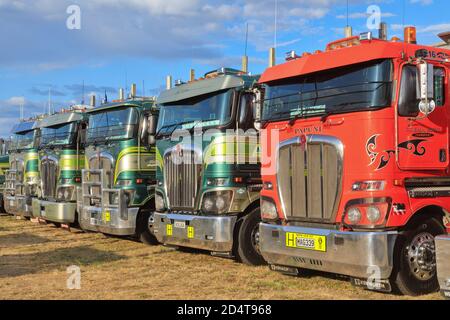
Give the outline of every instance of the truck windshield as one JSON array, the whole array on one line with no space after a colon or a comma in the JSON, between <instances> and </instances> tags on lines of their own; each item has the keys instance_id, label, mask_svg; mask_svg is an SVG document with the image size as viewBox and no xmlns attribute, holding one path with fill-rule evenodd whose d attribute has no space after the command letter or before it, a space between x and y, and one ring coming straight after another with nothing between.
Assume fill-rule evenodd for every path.
<instances>
[{"instance_id":1,"label":"truck windshield","mask_svg":"<svg viewBox=\"0 0 450 320\"><path fill-rule=\"evenodd\" d=\"M161 106L157 131L160 134L169 134L176 129L191 129L194 127L202 127L219 126L228 123L231 119L231 111L232 91L229 90L201 96L178 102L165 104Z\"/></svg>"},{"instance_id":2,"label":"truck windshield","mask_svg":"<svg viewBox=\"0 0 450 320\"><path fill-rule=\"evenodd\" d=\"M124 108L111 110L107 110L100 112L91 114L89 117L89 126L87 138L87 143L92 142L106 140L120 140L133 138L136 126L138 122L138 112L133 107Z\"/></svg>"},{"instance_id":3,"label":"truck windshield","mask_svg":"<svg viewBox=\"0 0 450 320\"><path fill-rule=\"evenodd\" d=\"M263 108L263 120L270 121L302 117L300 118L319 116L328 114L361 111L391 106L392 88L392 61L384 60L351 66L279 81L266 85L266 95Z\"/></svg>"},{"instance_id":4,"label":"truck windshield","mask_svg":"<svg viewBox=\"0 0 450 320\"><path fill-rule=\"evenodd\" d=\"M34 130L26 132L13 134L12 141L11 149L19 150L22 149L29 149L33 148L34 144Z\"/></svg>"},{"instance_id":5,"label":"truck windshield","mask_svg":"<svg viewBox=\"0 0 450 320\"><path fill-rule=\"evenodd\" d=\"M41 135L40 144L41 146L50 145L67 145L73 143L74 138L75 134L75 123L69 123L62 125L51 127L41 129Z\"/></svg>"}]
</instances>

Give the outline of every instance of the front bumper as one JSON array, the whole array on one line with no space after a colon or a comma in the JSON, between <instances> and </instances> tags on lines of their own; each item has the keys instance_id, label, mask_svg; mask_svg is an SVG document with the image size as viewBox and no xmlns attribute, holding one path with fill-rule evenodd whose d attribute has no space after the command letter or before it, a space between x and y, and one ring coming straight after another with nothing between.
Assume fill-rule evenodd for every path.
<instances>
[{"instance_id":1,"label":"front bumper","mask_svg":"<svg viewBox=\"0 0 450 320\"><path fill-rule=\"evenodd\" d=\"M165 213L154 213L153 232L158 241L164 244L200 249L215 252L222 252L227 253L232 252L233 244L233 237L235 225L237 220L237 216L198 216L177 214Z\"/></svg>"},{"instance_id":2,"label":"front bumper","mask_svg":"<svg viewBox=\"0 0 450 320\"><path fill-rule=\"evenodd\" d=\"M41 200L34 198L32 202L33 217L39 217L45 220L66 224L70 224L75 223L76 214L76 210L77 204L69 202L54 202Z\"/></svg>"},{"instance_id":3,"label":"front bumper","mask_svg":"<svg viewBox=\"0 0 450 320\"><path fill-rule=\"evenodd\" d=\"M394 232L344 232L333 230L273 225L260 223L260 248L263 258L271 265L310 269L339 274L362 279L367 279L376 274L380 280L385 280L390 277L393 267L393 254L395 242L398 234ZM286 233L291 233L322 236L326 237L326 252L287 247Z\"/></svg>"},{"instance_id":4,"label":"front bumper","mask_svg":"<svg viewBox=\"0 0 450 320\"><path fill-rule=\"evenodd\" d=\"M436 244L436 248L437 268L438 278L443 296L450 300L450 235L445 235L441 236L437 236L435 240Z\"/></svg>"},{"instance_id":5,"label":"front bumper","mask_svg":"<svg viewBox=\"0 0 450 320\"><path fill-rule=\"evenodd\" d=\"M7 213L15 215L15 216L30 217L32 216L32 208L31 203L30 203L32 199L31 197L21 196L6 196L4 200L4 207Z\"/></svg>"},{"instance_id":6,"label":"front bumper","mask_svg":"<svg viewBox=\"0 0 450 320\"><path fill-rule=\"evenodd\" d=\"M85 230L120 236L128 236L135 235L136 231L136 222L139 208L125 208L122 210L127 210L128 214L127 219L125 220L121 218L119 209L113 208L106 208L91 206L89 207L81 207L80 218L80 227Z\"/></svg>"}]
</instances>

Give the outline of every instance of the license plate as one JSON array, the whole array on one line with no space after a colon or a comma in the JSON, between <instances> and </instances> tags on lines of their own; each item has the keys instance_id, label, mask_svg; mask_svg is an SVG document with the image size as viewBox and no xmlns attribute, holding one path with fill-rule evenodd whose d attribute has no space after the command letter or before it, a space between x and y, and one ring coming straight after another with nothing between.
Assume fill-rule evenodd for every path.
<instances>
[{"instance_id":1,"label":"license plate","mask_svg":"<svg viewBox=\"0 0 450 320\"><path fill-rule=\"evenodd\" d=\"M14 202L15 204L14 200L10 200L9 203L10 206L13 207L14 207Z\"/></svg>"},{"instance_id":2,"label":"license plate","mask_svg":"<svg viewBox=\"0 0 450 320\"><path fill-rule=\"evenodd\" d=\"M184 229L186 228L186 223L183 221L175 221L174 226L175 228Z\"/></svg>"},{"instance_id":3,"label":"license plate","mask_svg":"<svg viewBox=\"0 0 450 320\"><path fill-rule=\"evenodd\" d=\"M195 236L195 232L194 227L190 226L188 226L187 231L187 235L189 239L193 239Z\"/></svg>"},{"instance_id":4,"label":"license plate","mask_svg":"<svg viewBox=\"0 0 450 320\"><path fill-rule=\"evenodd\" d=\"M44 217L46 216L46 214L44 210L41 210L41 216Z\"/></svg>"},{"instance_id":5,"label":"license plate","mask_svg":"<svg viewBox=\"0 0 450 320\"><path fill-rule=\"evenodd\" d=\"M288 232L286 235L286 247L317 251L324 252L327 250L326 245L326 236L308 234L292 233Z\"/></svg>"},{"instance_id":6,"label":"license plate","mask_svg":"<svg viewBox=\"0 0 450 320\"><path fill-rule=\"evenodd\" d=\"M98 223L96 219L94 218L90 218L90 224L93 225L98 225Z\"/></svg>"},{"instance_id":7,"label":"license plate","mask_svg":"<svg viewBox=\"0 0 450 320\"><path fill-rule=\"evenodd\" d=\"M166 227L166 232L167 236L172 236L173 234L173 226L171 224L167 224Z\"/></svg>"},{"instance_id":8,"label":"license plate","mask_svg":"<svg viewBox=\"0 0 450 320\"><path fill-rule=\"evenodd\" d=\"M104 211L106 212L103 212L102 218L103 222L110 222L111 220L111 215L109 211Z\"/></svg>"}]
</instances>

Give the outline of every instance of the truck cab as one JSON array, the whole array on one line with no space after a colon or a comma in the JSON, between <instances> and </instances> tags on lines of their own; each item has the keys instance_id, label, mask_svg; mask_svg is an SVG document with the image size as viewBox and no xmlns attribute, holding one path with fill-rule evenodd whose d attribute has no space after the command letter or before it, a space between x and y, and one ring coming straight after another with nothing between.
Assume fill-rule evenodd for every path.
<instances>
[{"instance_id":1,"label":"truck cab","mask_svg":"<svg viewBox=\"0 0 450 320\"><path fill-rule=\"evenodd\" d=\"M154 210L155 158L155 150L153 138L158 112L153 98L139 98L133 95L129 100L121 99L115 102L102 105L87 112L88 118L88 128L85 145L85 161L86 169L82 169L82 184L78 191L78 208L81 229L119 236L136 236L146 243L156 243L149 230L148 223L150 215Z\"/></svg>"},{"instance_id":2,"label":"truck cab","mask_svg":"<svg viewBox=\"0 0 450 320\"><path fill-rule=\"evenodd\" d=\"M76 208L76 188L81 185L81 171L84 167L85 162L83 144L86 128L86 115L83 111L74 108L49 116L41 121L38 126L40 130L38 147L39 163L39 170L41 177L41 184L38 186L37 197L32 200L33 217L42 219L54 223L68 225L77 224L78 220Z\"/></svg>"},{"instance_id":3,"label":"truck cab","mask_svg":"<svg viewBox=\"0 0 450 320\"><path fill-rule=\"evenodd\" d=\"M262 171L263 183L261 211L263 222L260 226L260 246L262 254L273 270L291 274L300 274L302 269L312 269L349 276L353 284L374 290L399 292L408 295L418 295L438 291L435 237L447 233L450 227L449 122L450 117L449 72L449 50L416 44L414 28L406 28L404 41L376 39L370 32L330 43L324 51L289 56L289 61L266 70L259 81L265 87L265 102L260 105L262 132L271 137L272 143L262 144Z\"/></svg>"},{"instance_id":4,"label":"truck cab","mask_svg":"<svg viewBox=\"0 0 450 320\"><path fill-rule=\"evenodd\" d=\"M38 127L39 119L21 122L12 128L12 139L9 152L9 168L6 172L4 197L5 205L5 209L7 213L26 218L30 218L32 213L32 198L37 196L37 188L40 182L40 178L38 166L38 158L37 149L38 135L39 131Z\"/></svg>"},{"instance_id":5,"label":"truck cab","mask_svg":"<svg viewBox=\"0 0 450 320\"><path fill-rule=\"evenodd\" d=\"M202 79L193 80L188 83L178 83L175 87L163 92L158 98L160 113L157 131L156 153L157 165L156 211L150 225L158 241L166 245L195 248L209 251L216 255L234 257L248 264L261 264L263 260L259 253L258 244L258 225L260 221L259 204L259 192L261 188L258 137L257 132L254 127L254 94L253 90L258 78L237 70L223 68L206 74Z\"/></svg>"}]
</instances>

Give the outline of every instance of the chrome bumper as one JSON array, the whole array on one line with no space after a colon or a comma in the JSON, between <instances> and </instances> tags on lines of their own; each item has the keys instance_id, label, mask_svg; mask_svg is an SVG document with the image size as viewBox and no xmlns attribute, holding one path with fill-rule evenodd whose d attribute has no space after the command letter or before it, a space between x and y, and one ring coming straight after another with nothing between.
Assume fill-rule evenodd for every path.
<instances>
[{"instance_id":1,"label":"chrome bumper","mask_svg":"<svg viewBox=\"0 0 450 320\"><path fill-rule=\"evenodd\" d=\"M128 216L126 220L121 218L119 209L112 208L90 207L81 207L80 218L80 227L84 230L99 232L113 235L124 236L135 235L136 231L136 221L139 209L140 208L124 208L128 211ZM109 212L109 215L105 214Z\"/></svg>"},{"instance_id":2,"label":"chrome bumper","mask_svg":"<svg viewBox=\"0 0 450 320\"><path fill-rule=\"evenodd\" d=\"M271 265L310 269L339 274L362 279L367 279L376 274L381 281L390 278L393 267L393 254L395 242L397 238L397 232L343 232L335 230L282 226L260 223L260 248L263 258ZM286 247L286 236L286 232L293 233L326 236L326 251L324 252Z\"/></svg>"},{"instance_id":3,"label":"chrome bumper","mask_svg":"<svg viewBox=\"0 0 450 320\"><path fill-rule=\"evenodd\" d=\"M193 248L217 252L231 252L233 247L233 239L234 229L237 218L236 216L199 216L163 213L154 213L153 232L158 241L164 244Z\"/></svg>"},{"instance_id":4,"label":"chrome bumper","mask_svg":"<svg viewBox=\"0 0 450 320\"><path fill-rule=\"evenodd\" d=\"M33 217L39 217L45 220L66 224L70 224L75 223L76 211L77 203L63 202L54 202L41 200L34 198L32 204Z\"/></svg>"},{"instance_id":5,"label":"chrome bumper","mask_svg":"<svg viewBox=\"0 0 450 320\"><path fill-rule=\"evenodd\" d=\"M27 197L25 196L6 196L4 200L4 207L7 213L12 214L16 216L31 217L32 215L32 206L27 204Z\"/></svg>"},{"instance_id":6,"label":"chrome bumper","mask_svg":"<svg viewBox=\"0 0 450 320\"><path fill-rule=\"evenodd\" d=\"M450 300L450 235L442 235L444 236L439 236L435 238L436 246L437 268L438 278L443 296Z\"/></svg>"}]
</instances>

